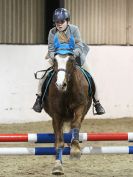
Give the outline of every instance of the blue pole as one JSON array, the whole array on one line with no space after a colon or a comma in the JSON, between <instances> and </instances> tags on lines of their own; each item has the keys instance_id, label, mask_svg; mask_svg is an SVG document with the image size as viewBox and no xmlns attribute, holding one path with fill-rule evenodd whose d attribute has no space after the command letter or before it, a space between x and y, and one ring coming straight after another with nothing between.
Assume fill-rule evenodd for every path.
<instances>
[{"instance_id":1,"label":"blue pole","mask_svg":"<svg viewBox=\"0 0 133 177\"><path fill-rule=\"evenodd\" d=\"M55 143L55 135L53 133L49 133L43 134L45 133L41 133L37 134L37 142L35 143ZM66 143L70 143L72 138L72 134L70 133L64 133L64 142Z\"/></svg>"},{"instance_id":2,"label":"blue pole","mask_svg":"<svg viewBox=\"0 0 133 177\"><path fill-rule=\"evenodd\" d=\"M56 155L56 149L53 147L36 147L35 150L35 155ZM62 154L65 155L70 155L70 147L64 147L66 148L62 149Z\"/></svg>"}]
</instances>

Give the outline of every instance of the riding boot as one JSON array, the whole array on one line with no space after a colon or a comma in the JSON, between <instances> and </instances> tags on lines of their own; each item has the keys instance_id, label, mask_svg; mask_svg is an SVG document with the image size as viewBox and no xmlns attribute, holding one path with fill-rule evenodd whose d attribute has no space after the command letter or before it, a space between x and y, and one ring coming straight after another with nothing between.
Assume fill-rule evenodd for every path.
<instances>
[{"instance_id":1,"label":"riding boot","mask_svg":"<svg viewBox=\"0 0 133 177\"><path fill-rule=\"evenodd\" d=\"M94 110L93 108L93 115L94 114L94 115L98 114L96 115L101 115L105 113L105 110L104 109L98 100L93 103L93 107L94 108L95 108L96 113L94 113Z\"/></svg>"},{"instance_id":2,"label":"riding boot","mask_svg":"<svg viewBox=\"0 0 133 177\"><path fill-rule=\"evenodd\" d=\"M37 96L36 100L33 106L33 110L36 112L40 113L42 110L42 97L38 95Z\"/></svg>"}]
</instances>

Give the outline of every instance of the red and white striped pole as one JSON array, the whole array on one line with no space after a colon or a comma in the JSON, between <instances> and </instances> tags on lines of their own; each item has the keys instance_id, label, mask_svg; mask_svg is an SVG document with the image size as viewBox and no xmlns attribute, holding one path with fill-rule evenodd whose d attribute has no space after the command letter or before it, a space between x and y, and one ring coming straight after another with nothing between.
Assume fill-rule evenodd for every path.
<instances>
[{"instance_id":1,"label":"red and white striped pole","mask_svg":"<svg viewBox=\"0 0 133 177\"><path fill-rule=\"evenodd\" d=\"M0 134L0 142L28 142L45 143L54 143L55 141L55 135L52 133L40 133L36 134L32 133L27 133L29 134ZM126 141L133 142L133 132L127 132L129 133L124 132L118 133L112 133L106 132L104 133L80 133L79 136L79 141L113 141ZM69 133L65 133L64 136L64 141L68 143L72 142L71 141L71 134Z\"/></svg>"}]
</instances>

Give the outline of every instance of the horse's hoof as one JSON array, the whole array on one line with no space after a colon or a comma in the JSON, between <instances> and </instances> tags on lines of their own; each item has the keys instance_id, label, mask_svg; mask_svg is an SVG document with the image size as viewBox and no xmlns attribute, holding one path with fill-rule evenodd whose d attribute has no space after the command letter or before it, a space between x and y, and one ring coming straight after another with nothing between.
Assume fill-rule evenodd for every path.
<instances>
[{"instance_id":1,"label":"horse's hoof","mask_svg":"<svg viewBox=\"0 0 133 177\"><path fill-rule=\"evenodd\" d=\"M61 163L58 159L58 161L56 161L55 165L52 171L52 174L55 175L64 175L64 171Z\"/></svg>"},{"instance_id":2,"label":"horse's hoof","mask_svg":"<svg viewBox=\"0 0 133 177\"><path fill-rule=\"evenodd\" d=\"M81 155L81 153L80 149L71 148L70 155L70 159L75 160L80 159Z\"/></svg>"}]
</instances>

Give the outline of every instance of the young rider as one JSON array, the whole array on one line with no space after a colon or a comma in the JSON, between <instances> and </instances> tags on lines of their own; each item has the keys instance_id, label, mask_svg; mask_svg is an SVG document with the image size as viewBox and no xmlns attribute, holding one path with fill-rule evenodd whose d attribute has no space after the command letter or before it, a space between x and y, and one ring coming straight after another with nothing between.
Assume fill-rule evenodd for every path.
<instances>
[{"instance_id":1,"label":"young rider","mask_svg":"<svg viewBox=\"0 0 133 177\"><path fill-rule=\"evenodd\" d=\"M73 51L75 57L79 57L82 67L89 72L89 69L86 60L86 56L89 50L88 46L82 42L80 35L80 32L78 27L74 25L69 23L70 19L70 14L67 9L61 8L59 8L55 10L53 16L53 21L55 25L56 26L49 31L48 42L48 54L46 57L47 60L46 60L49 66L52 66L52 59L54 59L55 53L55 46L54 44L55 34L57 35L60 42L61 43L68 43L69 39L70 39L70 35L73 35L75 42L75 47ZM36 96L37 94L37 98L35 102L33 107L34 111L39 112L41 112L42 108L42 96L41 89L45 79L45 77L39 81L38 90ZM95 110L96 111L98 115L104 114L105 112L104 108L101 105L97 96L97 89L95 95L93 99Z\"/></svg>"}]
</instances>

